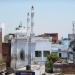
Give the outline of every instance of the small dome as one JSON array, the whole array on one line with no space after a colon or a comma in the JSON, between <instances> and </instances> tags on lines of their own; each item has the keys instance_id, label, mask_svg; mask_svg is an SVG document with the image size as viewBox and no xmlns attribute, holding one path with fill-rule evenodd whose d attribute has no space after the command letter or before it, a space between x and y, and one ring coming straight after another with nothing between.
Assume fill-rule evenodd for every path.
<instances>
[{"instance_id":1,"label":"small dome","mask_svg":"<svg viewBox=\"0 0 75 75\"><path fill-rule=\"evenodd\" d=\"M24 27L19 28L17 31L16 29L16 33L24 33L24 35L27 31L28 30Z\"/></svg>"}]
</instances>

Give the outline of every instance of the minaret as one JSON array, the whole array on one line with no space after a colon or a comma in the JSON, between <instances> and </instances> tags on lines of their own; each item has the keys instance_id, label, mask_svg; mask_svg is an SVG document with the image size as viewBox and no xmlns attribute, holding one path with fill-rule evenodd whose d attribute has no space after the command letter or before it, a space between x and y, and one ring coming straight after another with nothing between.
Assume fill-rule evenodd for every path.
<instances>
[{"instance_id":1,"label":"minaret","mask_svg":"<svg viewBox=\"0 0 75 75\"><path fill-rule=\"evenodd\" d=\"M33 32L34 20L34 7L32 5L31 10L31 28L30 35L28 39L28 64L30 67L31 70L31 56L32 46L31 48L32 44L32 41L31 40L34 34Z\"/></svg>"},{"instance_id":2,"label":"minaret","mask_svg":"<svg viewBox=\"0 0 75 75\"><path fill-rule=\"evenodd\" d=\"M33 36L34 35L33 31L34 21L34 7L32 5L31 10L31 35Z\"/></svg>"},{"instance_id":3,"label":"minaret","mask_svg":"<svg viewBox=\"0 0 75 75\"><path fill-rule=\"evenodd\" d=\"M27 30L29 26L29 11L27 14Z\"/></svg>"},{"instance_id":4,"label":"minaret","mask_svg":"<svg viewBox=\"0 0 75 75\"><path fill-rule=\"evenodd\" d=\"M30 22L29 15L29 11L27 14L27 36L29 32L28 29L29 31L29 20Z\"/></svg>"}]
</instances>

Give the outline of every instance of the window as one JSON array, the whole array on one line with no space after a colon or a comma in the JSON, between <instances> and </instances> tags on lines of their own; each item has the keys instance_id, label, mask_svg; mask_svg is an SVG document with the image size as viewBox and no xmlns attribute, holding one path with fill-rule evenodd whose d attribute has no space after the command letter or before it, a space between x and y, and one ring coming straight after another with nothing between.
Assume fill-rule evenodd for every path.
<instances>
[{"instance_id":1,"label":"window","mask_svg":"<svg viewBox=\"0 0 75 75\"><path fill-rule=\"evenodd\" d=\"M21 50L20 53L20 58L23 62L25 59L25 54L24 50Z\"/></svg>"},{"instance_id":2,"label":"window","mask_svg":"<svg viewBox=\"0 0 75 75\"><path fill-rule=\"evenodd\" d=\"M44 51L43 54L44 57L48 57L46 56L50 54L50 51Z\"/></svg>"},{"instance_id":3,"label":"window","mask_svg":"<svg viewBox=\"0 0 75 75\"><path fill-rule=\"evenodd\" d=\"M59 53L59 57L61 57L61 53Z\"/></svg>"},{"instance_id":4,"label":"window","mask_svg":"<svg viewBox=\"0 0 75 75\"><path fill-rule=\"evenodd\" d=\"M72 62L73 60L73 53L69 53L69 58Z\"/></svg>"},{"instance_id":5,"label":"window","mask_svg":"<svg viewBox=\"0 0 75 75\"><path fill-rule=\"evenodd\" d=\"M42 54L41 51L35 51L35 57L41 57Z\"/></svg>"},{"instance_id":6,"label":"window","mask_svg":"<svg viewBox=\"0 0 75 75\"><path fill-rule=\"evenodd\" d=\"M58 51L61 51L61 49L58 49Z\"/></svg>"},{"instance_id":7,"label":"window","mask_svg":"<svg viewBox=\"0 0 75 75\"><path fill-rule=\"evenodd\" d=\"M73 48L73 51L75 51L75 45Z\"/></svg>"}]
</instances>

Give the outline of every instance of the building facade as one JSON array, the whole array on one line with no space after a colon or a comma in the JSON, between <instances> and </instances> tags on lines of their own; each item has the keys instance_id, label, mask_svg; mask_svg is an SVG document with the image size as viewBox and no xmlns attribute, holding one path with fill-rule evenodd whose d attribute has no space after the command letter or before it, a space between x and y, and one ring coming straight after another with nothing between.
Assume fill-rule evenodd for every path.
<instances>
[{"instance_id":1,"label":"building facade","mask_svg":"<svg viewBox=\"0 0 75 75\"><path fill-rule=\"evenodd\" d=\"M29 48L28 43L28 38L30 37L28 37L23 34L20 34L18 33L14 35L16 36L12 39L11 44L11 59L12 57L11 63L11 67L15 68L22 67L28 65L28 55L29 57L28 52L28 46ZM47 62L46 61L46 57L49 53L50 55L51 43L48 38L38 37L37 38L36 36L32 38L31 41L31 64L37 64L35 63L39 64Z\"/></svg>"},{"instance_id":2,"label":"building facade","mask_svg":"<svg viewBox=\"0 0 75 75\"><path fill-rule=\"evenodd\" d=\"M58 41L58 33L45 33L37 36L42 37L51 37L52 38L52 42L55 43Z\"/></svg>"},{"instance_id":3,"label":"building facade","mask_svg":"<svg viewBox=\"0 0 75 75\"><path fill-rule=\"evenodd\" d=\"M11 65L11 43L2 43L2 55L3 59L5 62L6 63L6 67L10 67Z\"/></svg>"},{"instance_id":4,"label":"building facade","mask_svg":"<svg viewBox=\"0 0 75 75\"><path fill-rule=\"evenodd\" d=\"M36 62L38 64L45 64L47 60L47 58L46 58L49 53L50 55L51 51L51 43L50 38L40 37L35 37L35 47L33 55L35 56L33 56L34 58L34 62Z\"/></svg>"}]
</instances>

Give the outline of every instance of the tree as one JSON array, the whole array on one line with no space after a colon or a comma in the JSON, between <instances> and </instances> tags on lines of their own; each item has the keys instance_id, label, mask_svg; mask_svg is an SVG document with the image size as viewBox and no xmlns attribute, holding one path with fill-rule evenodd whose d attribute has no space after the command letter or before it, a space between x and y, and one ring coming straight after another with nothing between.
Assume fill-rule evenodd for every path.
<instances>
[{"instance_id":1,"label":"tree","mask_svg":"<svg viewBox=\"0 0 75 75\"><path fill-rule=\"evenodd\" d=\"M4 38L4 42L7 43L8 43L9 35L5 35Z\"/></svg>"},{"instance_id":2,"label":"tree","mask_svg":"<svg viewBox=\"0 0 75 75\"><path fill-rule=\"evenodd\" d=\"M47 56L47 61L53 60L52 61L54 62L58 60L58 55L56 53L52 53Z\"/></svg>"},{"instance_id":3,"label":"tree","mask_svg":"<svg viewBox=\"0 0 75 75\"><path fill-rule=\"evenodd\" d=\"M52 53L48 55L47 58L47 62L45 66L46 66L46 72L51 73L53 73L53 66L54 62L58 60L58 55L56 53Z\"/></svg>"}]
</instances>

